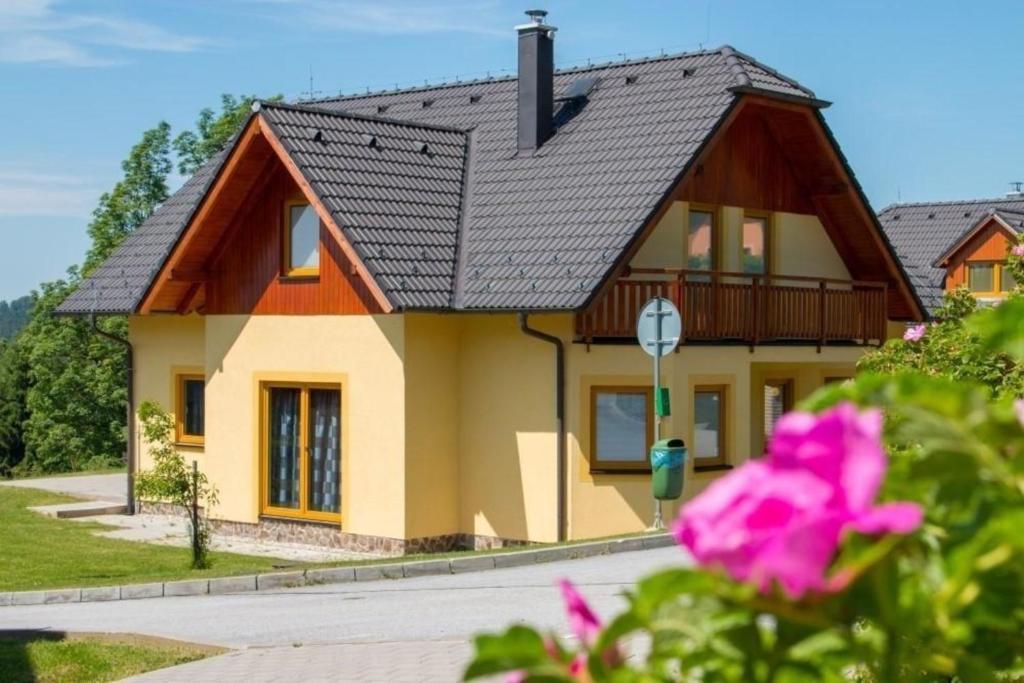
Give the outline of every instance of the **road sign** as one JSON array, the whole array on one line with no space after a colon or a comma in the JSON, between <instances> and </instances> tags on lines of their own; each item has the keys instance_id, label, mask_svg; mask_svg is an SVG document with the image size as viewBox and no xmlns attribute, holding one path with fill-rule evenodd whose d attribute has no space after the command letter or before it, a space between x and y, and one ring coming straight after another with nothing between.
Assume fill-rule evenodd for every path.
<instances>
[{"instance_id":1,"label":"road sign","mask_svg":"<svg viewBox=\"0 0 1024 683\"><path fill-rule=\"evenodd\" d=\"M649 355L657 357L663 356L673 351L678 344L682 330L682 323L680 314L672 302L666 298L658 297L650 300L646 303L640 312L637 323L637 337L641 346Z\"/></svg>"},{"instance_id":2,"label":"road sign","mask_svg":"<svg viewBox=\"0 0 1024 683\"><path fill-rule=\"evenodd\" d=\"M660 385L661 358L674 350L678 345L682 332L682 322L679 312L670 300L661 297L657 297L648 301L641 310L637 322L637 336L639 344L644 351L653 357L653 375L654 393L661 407L654 414L654 438L656 443L660 438L660 421L663 414L668 415L668 397L662 395L662 389ZM652 529L664 529L662 516L661 501L655 498Z\"/></svg>"}]
</instances>

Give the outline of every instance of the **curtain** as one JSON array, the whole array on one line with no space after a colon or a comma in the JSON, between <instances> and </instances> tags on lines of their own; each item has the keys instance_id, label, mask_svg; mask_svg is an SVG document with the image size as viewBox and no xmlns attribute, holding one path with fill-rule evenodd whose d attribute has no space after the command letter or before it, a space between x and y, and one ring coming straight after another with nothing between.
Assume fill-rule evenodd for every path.
<instances>
[{"instance_id":1,"label":"curtain","mask_svg":"<svg viewBox=\"0 0 1024 683\"><path fill-rule=\"evenodd\" d=\"M309 393L309 416L307 437L309 446L308 503L309 509L322 512L336 513L340 512L340 392L336 390L312 389Z\"/></svg>"},{"instance_id":2,"label":"curtain","mask_svg":"<svg viewBox=\"0 0 1024 683\"><path fill-rule=\"evenodd\" d=\"M300 390L292 388L274 388L270 390L269 419L269 478L269 504L274 507L299 508L300 463L299 458L299 421Z\"/></svg>"}]
</instances>

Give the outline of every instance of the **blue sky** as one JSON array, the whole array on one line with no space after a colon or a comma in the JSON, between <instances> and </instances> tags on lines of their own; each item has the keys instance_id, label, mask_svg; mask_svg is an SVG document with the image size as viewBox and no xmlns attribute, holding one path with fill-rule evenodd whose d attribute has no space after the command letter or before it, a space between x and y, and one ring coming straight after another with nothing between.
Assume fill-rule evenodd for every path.
<instances>
[{"instance_id":1,"label":"blue sky","mask_svg":"<svg viewBox=\"0 0 1024 683\"><path fill-rule=\"evenodd\" d=\"M178 131L190 125L201 107L215 106L224 92L297 97L309 89L310 71L320 94L432 82L509 69L515 62L514 24L521 23L526 5L539 4L550 11L549 21L559 27L555 59L562 65L729 43L804 83L835 105L825 114L876 210L898 199L912 201L1001 195L1024 176L1024 54L1020 41L1024 25L1024 4L1018 1L799 1L645 0L641 2L581 0L515 1L299 0L0 0L0 300L18 296L80 262L87 245L85 228L98 195L119 179L119 163L143 130L165 119Z\"/></svg>"}]
</instances>

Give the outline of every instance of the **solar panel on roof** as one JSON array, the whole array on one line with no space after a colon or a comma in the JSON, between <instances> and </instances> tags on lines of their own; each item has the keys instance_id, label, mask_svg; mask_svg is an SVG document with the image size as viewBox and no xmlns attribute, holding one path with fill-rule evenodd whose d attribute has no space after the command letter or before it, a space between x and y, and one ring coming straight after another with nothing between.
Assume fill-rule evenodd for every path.
<instances>
[{"instance_id":1,"label":"solar panel on roof","mask_svg":"<svg viewBox=\"0 0 1024 683\"><path fill-rule=\"evenodd\" d=\"M600 80L600 77L594 76L590 76L577 79L571 83L562 95L556 99L561 100L575 100L587 97L594 89Z\"/></svg>"}]
</instances>

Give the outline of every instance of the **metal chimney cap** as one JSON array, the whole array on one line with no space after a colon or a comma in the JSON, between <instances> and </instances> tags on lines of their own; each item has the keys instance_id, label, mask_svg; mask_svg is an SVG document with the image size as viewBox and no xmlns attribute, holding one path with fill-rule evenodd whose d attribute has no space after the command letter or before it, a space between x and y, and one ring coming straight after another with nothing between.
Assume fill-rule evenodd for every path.
<instances>
[{"instance_id":1,"label":"metal chimney cap","mask_svg":"<svg viewBox=\"0 0 1024 683\"><path fill-rule=\"evenodd\" d=\"M553 32L558 29L543 22L548 14L547 10L537 9L526 10L525 14L530 18L531 22L515 26L516 31L521 31L533 29L538 29Z\"/></svg>"}]
</instances>

